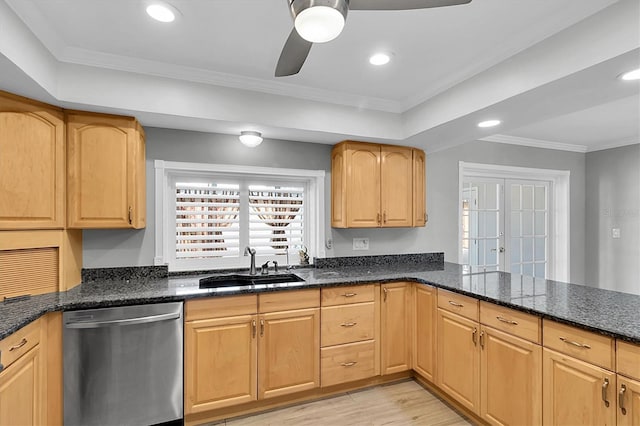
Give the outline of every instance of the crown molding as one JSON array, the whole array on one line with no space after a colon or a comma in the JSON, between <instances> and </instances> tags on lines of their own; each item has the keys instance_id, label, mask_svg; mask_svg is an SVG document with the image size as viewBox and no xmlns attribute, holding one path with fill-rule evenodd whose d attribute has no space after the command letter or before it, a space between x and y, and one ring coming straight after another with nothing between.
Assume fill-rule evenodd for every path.
<instances>
[{"instance_id":1,"label":"crown molding","mask_svg":"<svg viewBox=\"0 0 640 426\"><path fill-rule=\"evenodd\" d=\"M507 135L497 134L481 138L480 140L484 141L531 147L567 151L583 153L587 152L588 148L586 145L570 144L553 141L544 140Z\"/></svg>"},{"instance_id":2,"label":"crown molding","mask_svg":"<svg viewBox=\"0 0 640 426\"><path fill-rule=\"evenodd\" d=\"M62 62L74 64L161 77L251 91L259 92L320 102L393 113L402 113L401 102L388 99L355 95L340 92L254 78L207 70L200 68L184 66L157 61L100 52L74 47L66 47L63 52L57 59Z\"/></svg>"},{"instance_id":3,"label":"crown molding","mask_svg":"<svg viewBox=\"0 0 640 426\"><path fill-rule=\"evenodd\" d=\"M594 152L609 149L626 146L636 144L640 144L640 137L635 137L627 138L611 142L588 148L587 152Z\"/></svg>"}]
</instances>

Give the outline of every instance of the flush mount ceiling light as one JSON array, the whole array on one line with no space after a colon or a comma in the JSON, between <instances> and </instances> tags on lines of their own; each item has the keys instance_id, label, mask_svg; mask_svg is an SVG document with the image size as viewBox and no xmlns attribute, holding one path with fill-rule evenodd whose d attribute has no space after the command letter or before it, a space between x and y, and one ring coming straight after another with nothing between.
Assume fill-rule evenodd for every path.
<instances>
[{"instance_id":1,"label":"flush mount ceiling light","mask_svg":"<svg viewBox=\"0 0 640 426\"><path fill-rule=\"evenodd\" d=\"M241 131L239 138L240 142L246 146L251 147L255 147L261 144L263 140L261 133L256 131Z\"/></svg>"},{"instance_id":2,"label":"flush mount ceiling light","mask_svg":"<svg viewBox=\"0 0 640 426\"><path fill-rule=\"evenodd\" d=\"M500 122L502 121L494 119L492 120L488 120L480 122L476 125L481 128L485 128L494 127L502 123Z\"/></svg>"},{"instance_id":3,"label":"flush mount ceiling light","mask_svg":"<svg viewBox=\"0 0 640 426\"><path fill-rule=\"evenodd\" d=\"M294 19L294 26L299 35L304 39L313 43L322 43L330 41L336 38L343 31L348 9L347 0L293 0L290 5L290 9Z\"/></svg>"},{"instance_id":4,"label":"flush mount ceiling light","mask_svg":"<svg viewBox=\"0 0 640 426\"><path fill-rule=\"evenodd\" d=\"M640 68L633 70L622 74L619 78L622 80L627 81L640 80Z\"/></svg>"},{"instance_id":5,"label":"flush mount ceiling light","mask_svg":"<svg viewBox=\"0 0 640 426\"><path fill-rule=\"evenodd\" d=\"M154 2L148 5L146 9L147 14L154 19L161 22L166 23L173 22L176 17L176 10L172 7L167 4Z\"/></svg>"},{"instance_id":6,"label":"flush mount ceiling light","mask_svg":"<svg viewBox=\"0 0 640 426\"><path fill-rule=\"evenodd\" d=\"M386 53L380 52L373 55L369 58L369 60L370 64L378 66L384 65L389 63L391 56Z\"/></svg>"}]
</instances>

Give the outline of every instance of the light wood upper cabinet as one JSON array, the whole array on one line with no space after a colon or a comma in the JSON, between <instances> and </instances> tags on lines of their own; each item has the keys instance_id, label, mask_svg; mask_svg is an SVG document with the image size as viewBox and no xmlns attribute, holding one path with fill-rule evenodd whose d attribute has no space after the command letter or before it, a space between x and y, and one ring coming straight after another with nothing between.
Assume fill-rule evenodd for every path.
<instances>
[{"instance_id":1,"label":"light wood upper cabinet","mask_svg":"<svg viewBox=\"0 0 640 426\"><path fill-rule=\"evenodd\" d=\"M617 377L618 401L617 424L621 426L640 426L640 381L633 380L623 376L619 375Z\"/></svg>"},{"instance_id":2,"label":"light wood upper cabinet","mask_svg":"<svg viewBox=\"0 0 640 426\"><path fill-rule=\"evenodd\" d=\"M414 301L414 318L413 365L413 369L426 379L435 382L436 355L436 341L437 301L436 288L420 284L415 284Z\"/></svg>"},{"instance_id":3,"label":"light wood upper cabinet","mask_svg":"<svg viewBox=\"0 0 640 426\"><path fill-rule=\"evenodd\" d=\"M395 373L411 369L412 333L412 310L411 306L413 283L387 283L381 284L381 374L383 375Z\"/></svg>"},{"instance_id":4,"label":"light wood upper cabinet","mask_svg":"<svg viewBox=\"0 0 640 426\"><path fill-rule=\"evenodd\" d=\"M616 421L616 377L614 373L591 364L551 350L544 347L543 352L543 425L614 425Z\"/></svg>"},{"instance_id":5,"label":"light wood upper cabinet","mask_svg":"<svg viewBox=\"0 0 640 426\"><path fill-rule=\"evenodd\" d=\"M139 123L133 118L80 112L67 112L67 131L68 135L67 158L68 167L67 184L67 200L68 228L144 228L146 215L145 194L145 154L144 133Z\"/></svg>"},{"instance_id":6,"label":"light wood upper cabinet","mask_svg":"<svg viewBox=\"0 0 640 426\"><path fill-rule=\"evenodd\" d=\"M415 214L425 218L424 207L425 194L424 175L424 152L407 147L375 144L362 142L346 141L335 146L332 152L332 226L342 228L397 227L423 226L425 223L415 222Z\"/></svg>"},{"instance_id":7,"label":"light wood upper cabinet","mask_svg":"<svg viewBox=\"0 0 640 426\"><path fill-rule=\"evenodd\" d=\"M259 319L258 394L260 399L268 398L320 387L320 308L310 308L290 311L274 312L260 315Z\"/></svg>"},{"instance_id":8,"label":"light wood upper cabinet","mask_svg":"<svg viewBox=\"0 0 640 426\"><path fill-rule=\"evenodd\" d=\"M193 321L188 321L185 325L185 349L187 369L185 369L185 413L190 414L257 400L257 315L244 315L232 317Z\"/></svg>"},{"instance_id":9,"label":"light wood upper cabinet","mask_svg":"<svg viewBox=\"0 0 640 426\"><path fill-rule=\"evenodd\" d=\"M382 222L382 227L409 227L413 225L413 214L412 210L413 206L413 158L412 149L403 147L382 145L381 150L381 200Z\"/></svg>"},{"instance_id":10,"label":"light wood upper cabinet","mask_svg":"<svg viewBox=\"0 0 640 426\"><path fill-rule=\"evenodd\" d=\"M425 226L427 221L426 198L426 159L424 151L417 149L413 149L413 227L420 227Z\"/></svg>"},{"instance_id":11,"label":"light wood upper cabinet","mask_svg":"<svg viewBox=\"0 0 640 426\"><path fill-rule=\"evenodd\" d=\"M483 325L479 339L481 348L481 417L491 424L500 425L537 425L542 424L542 351L541 346Z\"/></svg>"},{"instance_id":12,"label":"light wood upper cabinet","mask_svg":"<svg viewBox=\"0 0 640 426\"><path fill-rule=\"evenodd\" d=\"M480 413L480 354L478 345L479 323L473 321L443 309L438 308L437 349L437 375L436 384L443 390L465 407L476 414Z\"/></svg>"},{"instance_id":13,"label":"light wood upper cabinet","mask_svg":"<svg viewBox=\"0 0 640 426\"><path fill-rule=\"evenodd\" d=\"M65 146L64 117L62 110L54 107L0 91L0 229L43 229L64 227L65 162L64 153Z\"/></svg>"}]
</instances>

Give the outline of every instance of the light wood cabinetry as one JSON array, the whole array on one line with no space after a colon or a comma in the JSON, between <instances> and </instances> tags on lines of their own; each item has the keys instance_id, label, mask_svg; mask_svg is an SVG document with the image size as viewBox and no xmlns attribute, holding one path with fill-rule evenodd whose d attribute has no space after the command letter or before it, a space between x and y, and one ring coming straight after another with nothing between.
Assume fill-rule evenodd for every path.
<instances>
[{"instance_id":1,"label":"light wood cabinetry","mask_svg":"<svg viewBox=\"0 0 640 426\"><path fill-rule=\"evenodd\" d=\"M413 283L387 283L381 284L381 375L390 374L405 371L411 369L412 336L412 299Z\"/></svg>"},{"instance_id":2,"label":"light wood cabinetry","mask_svg":"<svg viewBox=\"0 0 640 426\"><path fill-rule=\"evenodd\" d=\"M43 352L41 343L42 337L41 320L36 320L0 342L0 363L4 367L0 373L0 425L39 425L44 423L46 412L45 398L46 394L45 365L42 358L46 351Z\"/></svg>"},{"instance_id":3,"label":"light wood cabinetry","mask_svg":"<svg viewBox=\"0 0 640 426\"><path fill-rule=\"evenodd\" d=\"M260 330L258 366L259 383L258 394L260 399L273 397L315 388L320 386L320 308L315 308L262 314L259 318L259 326Z\"/></svg>"},{"instance_id":4,"label":"light wood cabinetry","mask_svg":"<svg viewBox=\"0 0 640 426\"><path fill-rule=\"evenodd\" d=\"M622 341L618 341L616 346L617 372L633 379L640 380L640 345L634 345L630 343Z\"/></svg>"},{"instance_id":5,"label":"light wood cabinetry","mask_svg":"<svg viewBox=\"0 0 640 426\"><path fill-rule=\"evenodd\" d=\"M345 141L335 146L332 152L332 226L342 228L397 227L424 226L415 220L415 216L422 213L425 198L424 171L424 153L420 156L421 151L406 147L374 144L361 142ZM420 179L420 184L414 185L415 179ZM414 156L417 162L414 168ZM426 212L421 217L426 218ZM414 200L417 204L414 209Z\"/></svg>"},{"instance_id":6,"label":"light wood cabinetry","mask_svg":"<svg viewBox=\"0 0 640 426\"><path fill-rule=\"evenodd\" d=\"M67 114L67 225L71 228L144 228L146 215L145 194L145 152L144 133L140 125L134 118L82 112L70 110Z\"/></svg>"},{"instance_id":7,"label":"light wood cabinetry","mask_svg":"<svg viewBox=\"0 0 640 426\"><path fill-rule=\"evenodd\" d=\"M188 301L185 306L185 414L189 416L205 413L227 407L319 387L320 379L320 314L318 289L296 291L234 296Z\"/></svg>"},{"instance_id":8,"label":"light wood cabinetry","mask_svg":"<svg viewBox=\"0 0 640 426\"><path fill-rule=\"evenodd\" d=\"M587 331L545 319L544 322L544 346L566 354L576 358L609 370L614 370L615 362L615 342L612 338Z\"/></svg>"},{"instance_id":9,"label":"light wood cabinetry","mask_svg":"<svg viewBox=\"0 0 640 426\"><path fill-rule=\"evenodd\" d=\"M616 378L615 373L591 364L546 348L543 348L543 386L544 390L543 405L543 424L548 425L612 425L616 423Z\"/></svg>"},{"instance_id":10,"label":"light wood cabinetry","mask_svg":"<svg viewBox=\"0 0 640 426\"><path fill-rule=\"evenodd\" d=\"M439 307L437 326L437 365L436 384L464 407L477 415L480 411L480 353L478 345L479 323Z\"/></svg>"},{"instance_id":11,"label":"light wood cabinetry","mask_svg":"<svg viewBox=\"0 0 640 426\"><path fill-rule=\"evenodd\" d=\"M61 109L0 91L0 159L2 159L0 170L0 230L63 228L65 223L64 207L65 193L65 147L64 116Z\"/></svg>"},{"instance_id":12,"label":"light wood cabinetry","mask_svg":"<svg viewBox=\"0 0 640 426\"><path fill-rule=\"evenodd\" d=\"M424 151L417 149L413 149L413 183L414 187L413 192L413 227L420 227L425 226L428 219L426 207L426 157Z\"/></svg>"},{"instance_id":13,"label":"light wood cabinetry","mask_svg":"<svg viewBox=\"0 0 640 426\"><path fill-rule=\"evenodd\" d=\"M346 286L322 289L321 296L321 387L326 387L372 377L380 373L379 340L377 336L379 328L379 297L378 286L370 284L357 286Z\"/></svg>"},{"instance_id":14,"label":"light wood cabinetry","mask_svg":"<svg viewBox=\"0 0 640 426\"><path fill-rule=\"evenodd\" d=\"M491 424L500 425L537 425L542 423L542 349L540 345L528 341L489 327L482 326L480 334L481 357L480 370L481 417Z\"/></svg>"},{"instance_id":15,"label":"light wood cabinetry","mask_svg":"<svg viewBox=\"0 0 640 426\"><path fill-rule=\"evenodd\" d=\"M436 289L430 286L419 284L415 284L414 299L414 312L413 355L412 360L413 364L413 368L418 374L432 382L435 382L436 354L437 293Z\"/></svg>"},{"instance_id":16,"label":"light wood cabinetry","mask_svg":"<svg viewBox=\"0 0 640 426\"><path fill-rule=\"evenodd\" d=\"M621 426L636 426L640 425L640 381L630 379L621 375L617 376L618 391L617 396L618 400L617 409L617 424Z\"/></svg>"}]
</instances>

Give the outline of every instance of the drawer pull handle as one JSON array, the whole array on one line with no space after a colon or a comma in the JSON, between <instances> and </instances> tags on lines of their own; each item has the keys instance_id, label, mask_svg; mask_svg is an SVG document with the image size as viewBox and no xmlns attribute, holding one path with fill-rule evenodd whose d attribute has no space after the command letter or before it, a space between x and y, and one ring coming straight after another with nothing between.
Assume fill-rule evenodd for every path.
<instances>
[{"instance_id":1,"label":"drawer pull handle","mask_svg":"<svg viewBox=\"0 0 640 426\"><path fill-rule=\"evenodd\" d=\"M620 388L619 395L619 407L623 415L626 415L627 411L625 407L624 406L624 395L626 391L626 385L622 383Z\"/></svg>"},{"instance_id":2,"label":"drawer pull handle","mask_svg":"<svg viewBox=\"0 0 640 426\"><path fill-rule=\"evenodd\" d=\"M591 346L587 344L582 344L568 339L564 337L559 337L560 340L567 344L569 344L580 348L587 349L591 349Z\"/></svg>"},{"instance_id":3,"label":"drawer pull handle","mask_svg":"<svg viewBox=\"0 0 640 426\"><path fill-rule=\"evenodd\" d=\"M352 327L358 324L356 323L358 322L350 322L346 323L342 323L341 326L344 327Z\"/></svg>"},{"instance_id":4,"label":"drawer pull handle","mask_svg":"<svg viewBox=\"0 0 640 426\"><path fill-rule=\"evenodd\" d=\"M347 297L347 298L356 296L358 294L356 293L346 293L342 294L343 297Z\"/></svg>"},{"instance_id":5,"label":"drawer pull handle","mask_svg":"<svg viewBox=\"0 0 640 426\"><path fill-rule=\"evenodd\" d=\"M500 321L511 325L518 325L518 322L511 320L505 318L500 316L495 317Z\"/></svg>"},{"instance_id":6,"label":"drawer pull handle","mask_svg":"<svg viewBox=\"0 0 640 426\"><path fill-rule=\"evenodd\" d=\"M609 385L609 381L606 377L603 382L602 389L602 399L604 402L605 407L609 407L610 404L608 400L607 399L607 390Z\"/></svg>"},{"instance_id":7,"label":"drawer pull handle","mask_svg":"<svg viewBox=\"0 0 640 426\"><path fill-rule=\"evenodd\" d=\"M10 352L18 349L22 347L27 344L27 340L28 339L24 338L17 344L12 346L9 350Z\"/></svg>"},{"instance_id":8,"label":"drawer pull handle","mask_svg":"<svg viewBox=\"0 0 640 426\"><path fill-rule=\"evenodd\" d=\"M341 363L341 366L346 367L350 367L355 365L358 363L355 361L350 361L352 362Z\"/></svg>"},{"instance_id":9,"label":"drawer pull handle","mask_svg":"<svg viewBox=\"0 0 640 426\"><path fill-rule=\"evenodd\" d=\"M453 306L458 307L464 307L464 305L450 300L449 299L448 303Z\"/></svg>"}]
</instances>

